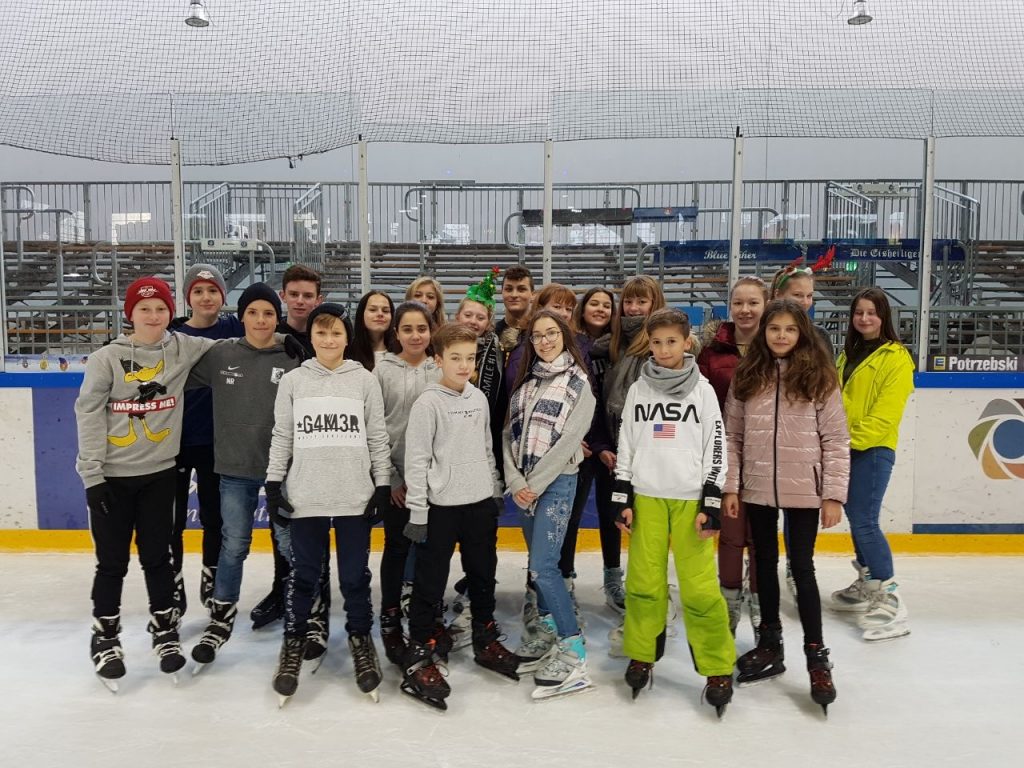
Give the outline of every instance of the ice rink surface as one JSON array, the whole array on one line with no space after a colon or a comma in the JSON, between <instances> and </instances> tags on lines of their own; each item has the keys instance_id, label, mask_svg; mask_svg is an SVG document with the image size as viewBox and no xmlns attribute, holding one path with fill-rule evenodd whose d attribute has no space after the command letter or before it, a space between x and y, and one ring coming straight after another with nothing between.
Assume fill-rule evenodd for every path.
<instances>
[{"instance_id":1,"label":"ice rink surface","mask_svg":"<svg viewBox=\"0 0 1024 768\"><path fill-rule=\"evenodd\" d=\"M703 682L692 669L681 626L655 670L655 685L634 702L622 678L626 661L607 656L607 633L617 620L603 602L599 554L579 555L577 594L587 619L588 663L595 690L542 704L531 702L532 680L510 683L474 665L469 648L453 653L448 679L453 689L447 714L435 713L398 691L399 672L382 658L384 677L379 704L359 693L353 681L339 598L334 598L330 652L316 676L304 674L297 695L281 710L270 684L280 643L280 623L254 633L246 615L270 584L270 555L254 554L248 562L235 634L214 664L194 679L186 666L176 687L160 670L150 647L141 574L134 563L126 584L123 617L127 673L114 696L93 675L89 652L91 554L0 554L0 680L0 766L179 766L183 768L334 765L367 768L462 766L489 768L700 766L970 766L974 768L1024 765L1024 587L1024 557L901 557L896 564L914 631L909 637L876 645L865 644L852 624L825 609L825 641L831 647L838 698L826 719L810 700L795 609L787 593L782 597L788 671L781 679L739 690L721 722L700 698ZM513 648L518 640L525 554L502 552L499 559L498 616ZM206 623L197 600L199 556L187 557L186 577L191 605L182 626L186 656ZM819 582L823 596L849 583L854 574L845 558L818 558ZM753 645L746 616L736 638L740 654Z\"/></svg>"}]
</instances>

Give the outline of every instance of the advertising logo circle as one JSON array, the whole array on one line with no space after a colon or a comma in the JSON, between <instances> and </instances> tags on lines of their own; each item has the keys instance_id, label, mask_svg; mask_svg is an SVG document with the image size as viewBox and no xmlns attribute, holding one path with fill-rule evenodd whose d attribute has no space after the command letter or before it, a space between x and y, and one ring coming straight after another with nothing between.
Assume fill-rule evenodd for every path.
<instances>
[{"instance_id":1,"label":"advertising logo circle","mask_svg":"<svg viewBox=\"0 0 1024 768\"><path fill-rule=\"evenodd\" d=\"M968 436L968 442L972 451L978 460L986 476L993 479L1024 479L1024 399L995 399L988 404Z\"/></svg>"}]
</instances>

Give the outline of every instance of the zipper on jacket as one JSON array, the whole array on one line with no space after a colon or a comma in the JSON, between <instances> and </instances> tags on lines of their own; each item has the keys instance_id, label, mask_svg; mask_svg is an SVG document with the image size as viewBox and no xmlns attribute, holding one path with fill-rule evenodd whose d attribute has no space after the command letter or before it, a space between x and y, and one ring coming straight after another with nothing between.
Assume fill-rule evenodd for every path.
<instances>
[{"instance_id":1,"label":"zipper on jacket","mask_svg":"<svg viewBox=\"0 0 1024 768\"><path fill-rule=\"evenodd\" d=\"M778 476L778 425L781 382L781 366L780 361L776 360L777 377L775 399L775 409L773 417L773 483L775 498L775 506L779 509Z\"/></svg>"}]
</instances>

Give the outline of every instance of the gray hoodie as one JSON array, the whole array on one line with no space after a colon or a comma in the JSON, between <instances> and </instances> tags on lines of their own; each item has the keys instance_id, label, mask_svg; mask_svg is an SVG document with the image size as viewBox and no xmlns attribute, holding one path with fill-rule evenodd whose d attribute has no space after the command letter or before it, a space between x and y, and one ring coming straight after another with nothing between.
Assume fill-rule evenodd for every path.
<instances>
[{"instance_id":1,"label":"gray hoodie","mask_svg":"<svg viewBox=\"0 0 1024 768\"><path fill-rule=\"evenodd\" d=\"M89 356L83 381L75 406L78 431L78 452L76 468L86 488L102 483L105 477L129 477L149 474L173 467L180 445L184 387L191 367L215 344L213 340L165 332L162 340L153 344L137 344L131 336L123 335Z\"/></svg>"},{"instance_id":2,"label":"gray hoodie","mask_svg":"<svg viewBox=\"0 0 1024 768\"><path fill-rule=\"evenodd\" d=\"M391 484L394 489L400 488L404 482L405 434L412 405L428 385L440 381L441 371L432 358L428 356L420 366L412 366L396 354L385 353L384 357L377 363L373 372L381 387L384 404L384 412L391 450L392 469Z\"/></svg>"},{"instance_id":3,"label":"gray hoodie","mask_svg":"<svg viewBox=\"0 0 1024 768\"><path fill-rule=\"evenodd\" d=\"M429 505L453 506L475 503L491 497L501 497L502 489L491 444L489 403L483 393L468 382L461 394L440 384L430 384L410 410L405 440L405 479L407 486L406 504L410 511L410 523L427 524Z\"/></svg>"},{"instance_id":4,"label":"gray hoodie","mask_svg":"<svg viewBox=\"0 0 1024 768\"><path fill-rule=\"evenodd\" d=\"M251 479L263 478L267 465L274 421L274 407L279 383L285 373L299 366L298 361L288 356L281 342L267 348L254 348L245 338L229 340L214 348L194 366L186 388L211 386L213 402L215 470L218 474Z\"/></svg>"},{"instance_id":5,"label":"gray hoodie","mask_svg":"<svg viewBox=\"0 0 1024 768\"><path fill-rule=\"evenodd\" d=\"M284 375L280 381L274 410L275 420L266 475L266 481L287 481L286 495L294 509L293 518L352 516L363 514L376 486L389 485L391 475L388 436L385 428L383 401L377 380L357 362L348 359L332 371L313 359Z\"/></svg>"}]
</instances>

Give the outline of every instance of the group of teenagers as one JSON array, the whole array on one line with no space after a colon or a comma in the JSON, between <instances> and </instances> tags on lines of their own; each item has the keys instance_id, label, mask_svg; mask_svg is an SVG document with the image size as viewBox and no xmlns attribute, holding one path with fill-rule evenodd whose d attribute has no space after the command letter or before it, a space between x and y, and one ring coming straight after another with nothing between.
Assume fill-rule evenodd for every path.
<instances>
[{"instance_id":1,"label":"group of teenagers","mask_svg":"<svg viewBox=\"0 0 1024 768\"><path fill-rule=\"evenodd\" d=\"M196 263L185 276L188 317L175 319L171 289L159 278L140 278L126 290L125 313L132 329L90 356L76 408L79 437L77 468L85 486L96 556L91 653L97 674L112 691L125 673L120 617L121 591L134 535L148 591L151 633L162 671L175 674L186 665L179 634L186 601L181 558L190 484L195 471L203 537L200 597L210 621L191 653L197 671L214 660L233 630L261 487L265 493L275 564L272 588L251 612L254 629L284 618L284 636L272 685L283 703L297 691L303 661L317 666L327 650L330 624L330 531L335 531L337 569L356 684L375 699L382 676L374 642L369 557L371 527L383 521L379 628L386 658L402 671L401 691L442 711L451 690L442 669L452 651L470 645L476 663L509 679L532 673L536 700L590 689L584 622L574 595L576 538L591 488L597 505L606 604L624 617L610 637L613 652L629 658L624 678L635 696L648 685L666 644L670 603L667 556L673 554L687 642L707 700L721 714L738 684L759 682L785 672L778 577L778 517L784 515L788 581L797 601L812 699L825 708L836 698L813 561L817 529L837 525L845 508L854 543L856 580L831 596L832 608L856 615L866 641L892 639L910 632L879 517L915 365L895 332L886 295L875 287L853 297L845 343L836 362L829 336L811 321L815 271L796 262L778 271L770 283L743 276L730 288L728 321L707 323L698 341L685 312L667 306L659 283L647 276L630 277L619 289L593 287L581 296L559 283L536 288L530 271L521 265L491 272L467 290L451 319L446 317L444 288L430 276L414 280L398 307L383 291L367 292L351 317L342 306L323 301L319 274L300 264L287 268L279 292L260 282L243 290L235 315L222 314L228 289L214 266ZM498 522L509 498L518 516L529 555L520 640L513 652L494 618ZM456 583L456 619L445 622L445 591L456 546L463 575ZM735 636L744 606L749 612L757 646L737 659ZM622 532L630 534L625 575L620 561ZM499 292L505 317L494 318Z\"/></svg>"}]
</instances>

